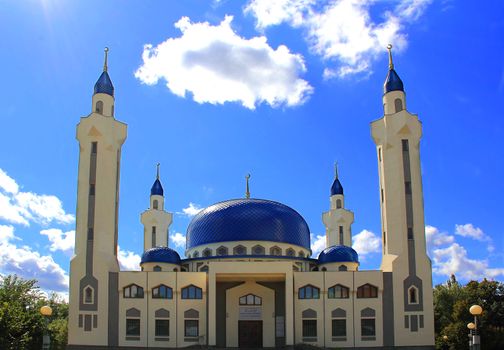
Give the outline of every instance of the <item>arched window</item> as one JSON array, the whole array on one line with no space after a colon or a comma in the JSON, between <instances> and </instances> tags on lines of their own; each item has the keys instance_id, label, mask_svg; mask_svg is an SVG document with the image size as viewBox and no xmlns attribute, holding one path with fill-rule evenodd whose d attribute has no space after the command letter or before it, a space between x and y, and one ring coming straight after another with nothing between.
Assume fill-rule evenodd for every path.
<instances>
[{"instance_id":1,"label":"arched window","mask_svg":"<svg viewBox=\"0 0 504 350\"><path fill-rule=\"evenodd\" d=\"M207 248L203 250L202 256L205 257L210 257L212 254L212 250L208 248Z\"/></svg>"},{"instance_id":2,"label":"arched window","mask_svg":"<svg viewBox=\"0 0 504 350\"><path fill-rule=\"evenodd\" d=\"M281 256L282 254L282 249L277 246L275 246L270 248L270 255L277 256Z\"/></svg>"},{"instance_id":3,"label":"arched window","mask_svg":"<svg viewBox=\"0 0 504 350\"><path fill-rule=\"evenodd\" d=\"M331 299L344 299L349 298L349 288L339 284L336 285L328 289L328 298Z\"/></svg>"},{"instance_id":4,"label":"arched window","mask_svg":"<svg viewBox=\"0 0 504 350\"><path fill-rule=\"evenodd\" d=\"M84 290L84 304L93 304L94 302L94 291L92 287L91 286L87 286Z\"/></svg>"},{"instance_id":5,"label":"arched window","mask_svg":"<svg viewBox=\"0 0 504 350\"><path fill-rule=\"evenodd\" d=\"M327 269L326 267L322 267L321 270L322 271L324 272L328 270Z\"/></svg>"},{"instance_id":6,"label":"arched window","mask_svg":"<svg viewBox=\"0 0 504 350\"><path fill-rule=\"evenodd\" d=\"M342 203L341 199L337 199L336 202L336 207L337 209L342 208Z\"/></svg>"},{"instance_id":7,"label":"arched window","mask_svg":"<svg viewBox=\"0 0 504 350\"><path fill-rule=\"evenodd\" d=\"M314 286L310 285L306 285L306 286L299 288L298 294L298 298L301 299L319 299L320 295L320 289Z\"/></svg>"},{"instance_id":8,"label":"arched window","mask_svg":"<svg viewBox=\"0 0 504 350\"><path fill-rule=\"evenodd\" d=\"M251 305L253 306L262 305L262 298L258 296L252 294L248 294L239 298L239 305Z\"/></svg>"},{"instance_id":9,"label":"arched window","mask_svg":"<svg viewBox=\"0 0 504 350\"><path fill-rule=\"evenodd\" d=\"M378 288L370 284L365 284L357 288L357 298L377 298L378 296Z\"/></svg>"},{"instance_id":10,"label":"arched window","mask_svg":"<svg viewBox=\"0 0 504 350\"><path fill-rule=\"evenodd\" d=\"M304 252L303 251L299 251L298 256L304 258L305 256Z\"/></svg>"},{"instance_id":11,"label":"arched window","mask_svg":"<svg viewBox=\"0 0 504 350\"><path fill-rule=\"evenodd\" d=\"M263 246L257 245L252 248L252 254L255 255L265 255L265 248Z\"/></svg>"},{"instance_id":12,"label":"arched window","mask_svg":"<svg viewBox=\"0 0 504 350\"><path fill-rule=\"evenodd\" d=\"M338 271L347 271L348 269L346 265L341 265L338 267Z\"/></svg>"},{"instance_id":13,"label":"arched window","mask_svg":"<svg viewBox=\"0 0 504 350\"><path fill-rule=\"evenodd\" d=\"M162 308L155 311L155 336L158 337L169 337L170 331L169 333L170 328L169 319L170 315L169 311L163 308ZM169 340L168 338L162 339L158 338L155 340Z\"/></svg>"},{"instance_id":14,"label":"arched window","mask_svg":"<svg viewBox=\"0 0 504 350\"><path fill-rule=\"evenodd\" d=\"M246 247L243 246L243 245L239 245L233 248L233 254L236 255L246 255Z\"/></svg>"},{"instance_id":15,"label":"arched window","mask_svg":"<svg viewBox=\"0 0 504 350\"><path fill-rule=\"evenodd\" d=\"M197 251L196 250L193 254L193 258L198 258L199 256L199 252Z\"/></svg>"},{"instance_id":16,"label":"arched window","mask_svg":"<svg viewBox=\"0 0 504 350\"><path fill-rule=\"evenodd\" d=\"M190 285L182 289L182 294L181 292L182 298L183 299L202 299L202 289L193 285Z\"/></svg>"},{"instance_id":17,"label":"arched window","mask_svg":"<svg viewBox=\"0 0 504 350\"><path fill-rule=\"evenodd\" d=\"M413 287L410 287L408 291L409 303L412 304L417 304L418 302L418 291L416 287L412 286Z\"/></svg>"},{"instance_id":18,"label":"arched window","mask_svg":"<svg viewBox=\"0 0 504 350\"><path fill-rule=\"evenodd\" d=\"M153 271L155 272L159 272L163 270L162 269L160 266L157 265L153 267Z\"/></svg>"},{"instance_id":19,"label":"arched window","mask_svg":"<svg viewBox=\"0 0 504 350\"><path fill-rule=\"evenodd\" d=\"M97 101L95 107L95 112L100 113L98 114L103 114L103 102L101 101Z\"/></svg>"},{"instance_id":20,"label":"arched window","mask_svg":"<svg viewBox=\"0 0 504 350\"><path fill-rule=\"evenodd\" d=\"M158 200L153 200L153 209L158 209Z\"/></svg>"},{"instance_id":21,"label":"arched window","mask_svg":"<svg viewBox=\"0 0 504 350\"><path fill-rule=\"evenodd\" d=\"M403 110L403 104L401 99L399 98L397 98L394 100L395 110L396 113L402 110Z\"/></svg>"},{"instance_id":22,"label":"arched window","mask_svg":"<svg viewBox=\"0 0 504 350\"><path fill-rule=\"evenodd\" d=\"M295 249L289 248L286 251L286 255L292 257L294 257L296 254L294 250Z\"/></svg>"},{"instance_id":23,"label":"arched window","mask_svg":"<svg viewBox=\"0 0 504 350\"><path fill-rule=\"evenodd\" d=\"M217 250L217 252L216 250L218 256L224 256L228 255L228 248L224 246L220 246Z\"/></svg>"},{"instance_id":24,"label":"arched window","mask_svg":"<svg viewBox=\"0 0 504 350\"><path fill-rule=\"evenodd\" d=\"M209 268L208 264L207 266L206 264L205 266L201 267L199 271L202 272L208 272Z\"/></svg>"},{"instance_id":25,"label":"arched window","mask_svg":"<svg viewBox=\"0 0 504 350\"><path fill-rule=\"evenodd\" d=\"M144 289L136 284L132 284L125 287L124 286L123 293L123 297L126 298L144 298Z\"/></svg>"},{"instance_id":26,"label":"arched window","mask_svg":"<svg viewBox=\"0 0 504 350\"><path fill-rule=\"evenodd\" d=\"M173 293L172 288L169 287L165 285L162 284L152 289L152 298L155 299L172 299L173 297Z\"/></svg>"},{"instance_id":27,"label":"arched window","mask_svg":"<svg viewBox=\"0 0 504 350\"><path fill-rule=\"evenodd\" d=\"M375 318L376 313L374 309L368 308L364 308L366 309L361 310L361 340L375 340L376 332L376 327Z\"/></svg>"}]
</instances>

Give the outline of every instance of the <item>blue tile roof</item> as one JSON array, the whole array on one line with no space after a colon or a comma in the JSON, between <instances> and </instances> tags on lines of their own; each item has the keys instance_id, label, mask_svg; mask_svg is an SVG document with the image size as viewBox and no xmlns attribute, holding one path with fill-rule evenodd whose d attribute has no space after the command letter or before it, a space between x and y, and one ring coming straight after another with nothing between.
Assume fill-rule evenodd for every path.
<instances>
[{"instance_id":1,"label":"blue tile roof","mask_svg":"<svg viewBox=\"0 0 504 350\"><path fill-rule=\"evenodd\" d=\"M156 247L149 249L144 252L141 258L141 264L151 262L163 263L180 264L180 257L178 253L170 248L166 247Z\"/></svg>"},{"instance_id":2,"label":"blue tile roof","mask_svg":"<svg viewBox=\"0 0 504 350\"><path fill-rule=\"evenodd\" d=\"M404 91L404 87L402 81L394 69L390 69L386 78L384 85L384 93L387 93L393 91Z\"/></svg>"},{"instance_id":3,"label":"blue tile roof","mask_svg":"<svg viewBox=\"0 0 504 350\"><path fill-rule=\"evenodd\" d=\"M325 249L320 253L318 258L319 264L329 263L336 262L354 262L359 263L357 252L352 248L348 246L340 245L335 245Z\"/></svg>"},{"instance_id":4,"label":"blue tile roof","mask_svg":"<svg viewBox=\"0 0 504 350\"><path fill-rule=\"evenodd\" d=\"M101 93L107 94L113 97L114 95L114 88L111 80L107 72L103 71L102 73L95 84L94 89L94 94Z\"/></svg>"},{"instance_id":5,"label":"blue tile roof","mask_svg":"<svg viewBox=\"0 0 504 350\"><path fill-rule=\"evenodd\" d=\"M343 188L338 178L335 178L335 179L331 187L331 196L334 195L343 195Z\"/></svg>"},{"instance_id":6,"label":"blue tile roof","mask_svg":"<svg viewBox=\"0 0 504 350\"><path fill-rule=\"evenodd\" d=\"M200 245L219 242L250 240L269 241L294 244L310 250L310 232L307 224L300 214L293 209L283 204L269 200L257 199L235 199L217 203L202 210L192 220L187 230L186 248L189 249Z\"/></svg>"},{"instance_id":7,"label":"blue tile roof","mask_svg":"<svg viewBox=\"0 0 504 350\"><path fill-rule=\"evenodd\" d=\"M159 179L157 178L154 183L152 187L151 188L151 196L154 195L158 195L163 196L164 192L163 188Z\"/></svg>"}]
</instances>

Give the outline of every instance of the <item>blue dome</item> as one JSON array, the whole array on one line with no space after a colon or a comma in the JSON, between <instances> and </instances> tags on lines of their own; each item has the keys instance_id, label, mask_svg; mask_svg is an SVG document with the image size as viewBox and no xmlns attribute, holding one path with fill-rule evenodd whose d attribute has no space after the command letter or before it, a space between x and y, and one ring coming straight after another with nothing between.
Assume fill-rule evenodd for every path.
<instances>
[{"instance_id":1,"label":"blue dome","mask_svg":"<svg viewBox=\"0 0 504 350\"><path fill-rule=\"evenodd\" d=\"M113 97L114 95L114 88L110 78L107 72L105 70L100 76L95 84L94 89L94 94L101 93L107 94Z\"/></svg>"},{"instance_id":2,"label":"blue dome","mask_svg":"<svg viewBox=\"0 0 504 350\"><path fill-rule=\"evenodd\" d=\"M152 187L151 188L151 196L156 195L158 195L163 196L164 192L163 188L159 179L156 179Z\"/></svg>"},{"instance_id":3,"label":"blue dome","mask_svg":"<svg viewBox=\"0 0 504 350\"><path fill-rule=\"evenodd\" d=\"M386 78L386 80L384 84L384 93L387 93L393 91L404 91L404 87L402 81L394 69L390 69Z\"/></svg>"},{"instance_id":4,"label":"blue dome","mask_svg":"<svg viewBox=\"0 0 504 350\"><path fill-rule=\"evenodd\" d=\"M337 245L326 248L318 255L319 264L339 262L352 262L359 263L357 252L352 248L348 246L340 245Z\"/></svg>"},{"instance_id":5,"label":"blue dome","mask_svg":"<svg viewBox=\"0 0 504 350\"><path fill-rule=\"evenodd\" d=\"M217 203L202 210L192 220L187 230L186 249L210 243L249 240L269 241L294 244L310 250L310 232L307 224L300 214L286 205L273 201L258 199L235 199Z\"/></svg>"},{"instance_id":6,"label":"blue dome","mask_svg":"<svg viewBox=\"0 0 504 350\"><path fill-rule=\"evenodd\" d=\"M180 263L180 257L178 253L172 249L165 247L156 247L149 249L143 253L140 264L151 262L162 263L169 263L179 265Z\"/></svg>"},{"instance_id":7,"label":"blue dome","mask_svg":"<svg viewBox=\"0 0 504 350\"><path fill-rule=\"evenodd\" d=\"M335 178L335 179L331 187L331 196L336 195L343 195L343 188L338 178Z\"/></svg>"}]
</instances>

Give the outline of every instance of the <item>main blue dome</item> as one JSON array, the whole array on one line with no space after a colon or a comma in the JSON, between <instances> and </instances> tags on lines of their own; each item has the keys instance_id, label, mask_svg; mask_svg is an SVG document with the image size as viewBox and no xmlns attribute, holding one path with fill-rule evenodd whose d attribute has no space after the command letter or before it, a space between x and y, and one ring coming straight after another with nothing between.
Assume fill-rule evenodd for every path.
<instances>
[{"instance_id":1,"label":"main blue dome","mask_svg":"<svg viewBox=\"0 0 504 350\"><path fill-rule=\"evenodd\" d=\"M267 241L294 244L310 250L310 231L306 222L298 212L283 204L269 200L257 199L235 199L217 203L202 210L192 220L187 230L186 249L201 245L222 242L249 240Z\"/></svg>"},{"instance_id":2,"label":"main blue dome","mask_svg":"<svg viewBox=\"0 0 504 350\"><path fill-rule=\"evenodd\" d=\"M318 258L319 264L338 262L354 262L359 263L357 252L352 248L348 246L340 245L335 245L325 249L319 254Z\"/></svg>"},{"instance_id":3,"label":"main blue dome","mask_svg":"<svg viewBox=\"0 0 504 350\"><path fill-rule=\"evenodd\" d=\"M103 71L102 73L95 84L94 89L94 94L101 93L107 94L113 97L114 95L114 88L111 80L107 72Z\"/></svg>"},{"instance_id":4,"label":"main blue dome","mask_svg":"<svg viewBox=\"0 0 504 350\"><path fill-rule=\"evenodd\" d=\"M384 93L387 93L393 91L404 91L404 88L403 83L399 76L394 69L390 69L386 78L384 85Z\"/></svg>"},{"instance_id":5,"label":"main blue dome","mask_svg":"<svg viewBox=\"0 0 504 350\"><path fill-rule=\"evenodd\" d=\"M179 265L180 263L180 257L178 253L172 249L165 247L156 247L149 249L144 252L141 258L141 264L150 262L161 263L169 263Z\"/></svg>"}]
</instances>

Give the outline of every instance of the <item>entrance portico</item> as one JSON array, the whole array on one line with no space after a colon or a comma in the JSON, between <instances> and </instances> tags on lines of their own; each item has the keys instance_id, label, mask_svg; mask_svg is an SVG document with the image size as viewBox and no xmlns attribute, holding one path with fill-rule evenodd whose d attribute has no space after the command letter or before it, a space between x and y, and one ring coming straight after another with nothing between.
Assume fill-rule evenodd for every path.
<instances>
[{"instance_id":1,"label":"entrance portico","mask_svg":"<svg viewBox=\"0 0 504 350\"><path fill-rule=\"evenodd\" d=\"M228 347L273 347L287 345L293 345L293 274L292 262L276 262L272 264L267 261L250 261L224 262L209 262L208 281L208 342L209 346ZM253 345L252 337L255 333L256 340ZM249 302L242 298L249 296ZM261 336L262 342L256 339ZM254 297L260 298L254 301Z\"/></svg>"}]
</instances>

